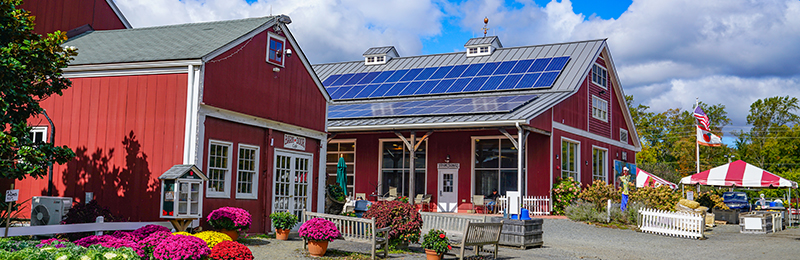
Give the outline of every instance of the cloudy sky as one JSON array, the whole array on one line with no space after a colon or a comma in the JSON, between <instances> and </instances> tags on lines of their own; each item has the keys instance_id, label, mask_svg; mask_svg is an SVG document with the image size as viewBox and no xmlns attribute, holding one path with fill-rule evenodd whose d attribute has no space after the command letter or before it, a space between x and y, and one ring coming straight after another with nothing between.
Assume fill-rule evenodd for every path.
<instances>
[{"instance_id":1,"label":"cloudy sky","mask_svg":"<svg viewBox=\"0 0 800 260\"><path fill-rule=\"evenodd\" d=\"M312 63L360 60L363 52L370 47L392 45L404 56L461 51L466 40L482 33L483 17L489 17L490 34L498 35L505 47L607 38L625 93L634 96L635 102L651 106L651 111L661 112L671 108L690 110L697 97L704 103L725 105L732 122L725 129L724 142L731 143L734 138L727 132L747 128L746 119L751 103L758 99L776 96L800 97L800 1L712 0L650 0L616 1L567 0L557 1L534 0L294 0L114 0L134 27L143 27L193 22L235 19L280 14L289 15L294 21L288 26Z\"/></svg>"}]
</instances>

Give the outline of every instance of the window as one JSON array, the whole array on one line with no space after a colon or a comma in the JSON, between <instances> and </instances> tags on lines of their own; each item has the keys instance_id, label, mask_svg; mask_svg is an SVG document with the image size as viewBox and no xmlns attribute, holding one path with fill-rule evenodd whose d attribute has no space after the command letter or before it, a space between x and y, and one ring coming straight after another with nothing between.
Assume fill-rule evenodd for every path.
<instances>
[{"instance_id":1,"label":"window","mask_svg":"<svg viewBox=\"0 0 800 260\"><path fill-rule=\"evenodd\" d=\"M602 88L607 88L607 70L597 64L594 64L592 70L592 82L599 86L604 87Z\"/></svg>"},{"instance_id":2,"label":"window","mask_svg":"<svg viewBox=\"0 0 800 260\"><path fill-rule=\"evenodd\" d=\"M258 183L258 165L259 147L249 145L239 144L237 171L237 183L236 198L242 198L257 199Z\"/></svg>"},{"instance_id":3,"label":"window","mask_svg":"<svg viewBox=\"0 0 800 260\"><path fill-rule=\"evenodd\" d=\"M277 35L269 34L268 41L268 54L267 61L283 67L283 59L285 40Z\"/></svg>"},{"instance_id":4,"label":"window","mask_svg":"<svg viewBox=\"0 0 800 260\"><path fill-rule=\"evenodd\" d=\"M624 129L620 129L620 142L622 142L627 144L628 142L628 131Z\"/></svg>"},{"instance_id":5,"label":"window","mask_svg":"<svg viewBox=\"0 0 800 260\"><path fill-rule=\"evenodd\" d=\"M480 47L480 53L488 53L489 51L489 47L487 46L483 46L485 47Z\"/></svg>"},{"instance_id":6,"label":"window","mask_svg":"<svg viewBox=\"0 0 800 260\"><path fill-rule=\"evenodd\" d=\"M374 63L375 61L375 57L367 57L367 61L365 62L370 63Z\"/></svg>"},{"instance_id":7,"label":"window","mask_svg":"<svg viewBox=\"0 0 800 260\"><path fill-rule=\"evenodd\" d=\"M473 48L468 48L468 54L477 54L478 52L478 48L476 47L471 47Z\"/></svg>"},{"instance_id":8,"label":"window","mask_svg":"<svg viewBox=\"0 0 800 260\"><path fill-rule=\"evenodd\" d=\"M339 157L344 158L347 167L345 171L347 175L347 189L348 195L353 196L354 194L355 150L355 140L333 140L328 143L326 162L326 171L327 175L326 184L333 184L337 183L337 168ZM373 189L375 187L369 187Z\"/></svg>"},{"instance_id":9,"label":"window","mask_svg":"<svg viewBox=\"0 0 800 260\"><path fill-rule=\"evenodd\" d=\"M593 180L600 180L604 181L608 184L607 176L606 172L608 168L606 164L607 158L607 150L605 149L595 147L592 151L592 157L593 155L592 162L592 176Z\"/></svg>"},{"instance_id":10,"label":"window","mask_svg":"<svg viewBox=\"0 0 800 260\"><path fill-rule=\"evenodd\" d=\"M580 182L578 165L579 163L579 143L570 140L562 139L562 153L561 178L571 177L575 180Z\"/></svg>"},{"instance_id":11,"label":"window","mask_svg":"<svg viewBox=\"0 0 800 260\"><path fill-rule=\"evenodd\" d=\"M48 128L46 127L33 127L30 132L31 134L31 140L35 143L43 143L47 142L47 132Z\"/></svg>"},{"instance_id":12,"label":"window","mask_svg":"<svg viewBox=\"0 0 800 260\"><path fill-rule=\"evenodd\" d=\"M376 62L383 62L385 61L385 57L383 56L379 56L377 57L376 58Z\"/></svg>"},{"instance_id":13,"label":"window","mask_svg":"<svg viewBox=\"0 0 800 260\"><path fill-rule=\"evenodd\" d=\"M402 141L398 140L396 141L382 141L381 146L382 151L381 162L381 193L384 194L389 191L389 187L394 187L398 188L398 193L404 196L409 196L408 182L410 177L409 174L410 169L409 158L410 153ZM415 194L425 194L426 158L426 152L427 140L423 144L421 144L416 152L416 156L414 161L415 167L414 184Z\"/></svg>"},{"instance_id":14,"label":"window","mask_svg":"<svg viewBox=\"0 0 800 260\"><path fill-rule=\"evenodd\" d=\"M517 191L518 157L518 153L516 148L510 140L504 137L497 137L475 138L473 142L474 152L474 179L475 187L474 194L479 195L487 195L497 190L499 194L505 195L507 191Z\"/></svg>"},{"instance_id":15,"label":"window","mask_svg":"<svg viewBox=\"0 0 800 260\"><path fill-rule=\"evenodd\" d=\"M608 102L596 96L592 95L592 116L597 119L600 120L607 122L608 112L607 114L608 106Z\"/></svg>"},{"instance_id":16,"label":"window","mask_svg":"<svg viewBox=\"0 0 800 260\"><path fill-rule=\"evenodd\" d=\"M208 167L207 171L209 180L208 183L208 197L223 197L228 198L230 195L229 191L230 183L231 161L230 151L233 143L209 140L208 163Z\"/></svg>"}]
</instances>

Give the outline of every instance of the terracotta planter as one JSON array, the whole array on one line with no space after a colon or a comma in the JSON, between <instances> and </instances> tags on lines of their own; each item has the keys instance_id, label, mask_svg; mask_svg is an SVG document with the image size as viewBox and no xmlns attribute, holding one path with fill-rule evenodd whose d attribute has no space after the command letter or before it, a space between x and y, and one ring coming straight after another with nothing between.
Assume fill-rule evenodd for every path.
<instances>
[{"instance_id":1,"label":"terracotta planter","mask_svg":"<svg viewBox=\"0 0 800 260\"><path fill-rule=\"evenodd\" d=\"M281 240L288 240L289 235L290 231L289 229L276 229L276 239Z\"/></svg>"},{"instance_id":2,"label":"terracotta planter","mask_svg":"<svg viewBox=\"0 0 800 260\"><path fill-rule=\"evenodd\" d=\"M441 260L443 256L443 254L440 254L433 250L427 249L425 249L426 255L426 259L429 260Z\"/></svg>"},{"instance_id":3,"label":"terracotta planter","mask_svg":"<svg viewBox=\"0 0 800 260\"><path fill-rule=\"evenodd\" d=\"M239 231L237 230L229 230L223 229L219 231L219 232L223 233L229 236L233 241L237 241L239 237Z\"/></svg>"},{"instance_id":4,"label":"terracotta planter","mask_svg":"<svg viewBox=\"0 0 800 260\"><path fill-rule=\"evenodd\" d=\"M327 249L329 241L325 240L312 240L308 241L308 248L309 254L313 257L320 257L324 255Z\"/></svg>"}]
</instances>

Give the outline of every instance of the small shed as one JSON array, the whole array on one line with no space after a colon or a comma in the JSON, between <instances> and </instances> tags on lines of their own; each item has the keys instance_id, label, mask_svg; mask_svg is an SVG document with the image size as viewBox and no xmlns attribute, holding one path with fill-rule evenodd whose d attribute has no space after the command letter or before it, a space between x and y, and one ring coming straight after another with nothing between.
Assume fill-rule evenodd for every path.
<instances>
[{"instance_id":1,"label":"small shed","mask_svg":"<svg viewBox=\"0 0 800 260\"><path fill-rule=\"evenodd\" d=\"M161 210L160 217L172 219L197 219L202 217L203 195L204 182L209 180L195 165L188 164L182 165L175 165L165 172L159 178L161 181Z\"/></svg>"}]
</instances>

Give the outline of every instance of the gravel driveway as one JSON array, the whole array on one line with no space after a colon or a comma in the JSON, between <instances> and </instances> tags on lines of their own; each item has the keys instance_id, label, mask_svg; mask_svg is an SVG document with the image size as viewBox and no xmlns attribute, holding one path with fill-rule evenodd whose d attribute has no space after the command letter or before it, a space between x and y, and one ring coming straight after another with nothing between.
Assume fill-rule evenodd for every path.
<instances>
[{"instance_id":1,"label":"gravel driveway","mask_svg":"<svg viewBox=\"0 0 800 260\"><path fill-rule=\"evenodd\" d=\"M620 229L600 227L564 219L544 219L543 232L544 247L521 250L501 247L497 259L793 259L800 256L800 228L788 228L783 231L768 235L740 234L738 225L720 225L707 232L707 239L701 240L669 237ZM263 240L261 245L249 245L257 259L311 259L304 256L302 241L295 237L288 241L280 241L272 239ZM329 248L343 251L368 253L368 245L337 240L331 243ZM423 253L389 255L389 259L426 259ZM411 250L420 250L417 246ZM445 257L446 260L454 257Z\"/></svg>"}]
</instances>

